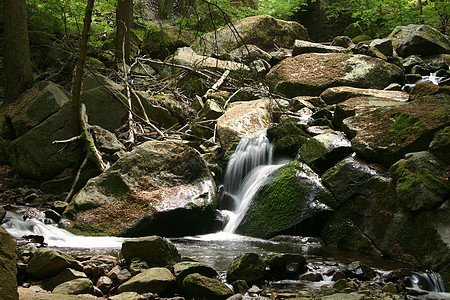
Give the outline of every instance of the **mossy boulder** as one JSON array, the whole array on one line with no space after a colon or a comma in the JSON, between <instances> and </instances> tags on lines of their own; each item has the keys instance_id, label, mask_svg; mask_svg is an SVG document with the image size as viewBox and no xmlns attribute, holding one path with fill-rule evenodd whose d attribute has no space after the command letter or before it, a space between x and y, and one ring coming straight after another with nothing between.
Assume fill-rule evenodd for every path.
<instances>
[{"instance_id":1,"label":"mossy boulder","mask_svg":"<svg viewBox=\"0 0 450 300\"><path fill-rule=\"evenodd\" d=\"M189 275L195 273L211 278L218 276L218 273L212 268L203 264L198 262L188 261L183 261L174 265L174 273L177 279L177 283L179 287L182 287L184 279Z\"/></svg>"},{"instance_id":2,"label":"mossy boulder","mask_svg":"<svg viewBox=\"0 0 450 300\"><path fill-rule=\"evenodd\" d=\"M375 176L368 180L356 195L347 201L338 209L322 231L322 237L327 244L340 247L385 255L431 268L436 271L444 270L450 258L450 242L445 229L450 225L447 216L449 212L448 200L440 206L428 211L417 212L413 213L405 208L398 197L394 181L387 177Z\"/></svg>"},{"instance_id":3,"label":"mossy boulder","mask_svg":"<svg viewBox=\"0 0 450 300\"><path fill-rule=\"evenodd\" d=\"M345 35L351 38L354 38L360 35L363 35L364 33L363 29L361 27L358 22L354 22L347 26L347 27L344 32L344 36Z\"/></svg>"},{"instance_id":4,"label":"mossy boulder","mask_svg":"<svg viewBox=\"0 0 450 300\"><path fill-rule=\"evenodd\" d=\"M42 248L39 248L34 254L28 264L26 271L32 278L38 279L42 279L52 277L58 274L66 268L70 267L71 268L79 271L83 269L82 265L72 257L58 250Z\"/></svg>"},{"instance_id":5,"label":"mossy boulder","mask_svg":"<svg viewBox=\"0 0 450 300\"><path fill-rule=\"evenodd\" d=\"M334 53L308 53L289 58L284 60L277 65L267 74L266 79L269 85L273 91L289 97L293 97L301 95L318 96L329 87L346 86L364 88L383 89L393 82L403 83L404 75L402 69L397 66L375 58L358 54Z\"/></svg>"},{"instance_id":6,"label":"mossy boulder","mask_svg":"<svg viewBox=\"0 0 450 300\"><path fill-rule=\"evenodd\" d=\"M193 46L194 50L202 52L206 55L210 55L218 49L222 52L227 53L245 44L250 44L255 45L266 51L273 51L276 47L287 48L292 48L296 39L303 40L308 40L307 30L300 24L296 22L280 20L267 15L260 15L245 18L235 21L232 26L225 26L214 32L209 33L199 38Z\"/></svg>"},{"instance_id":7,"label":"mossy boulder","mask_svg":"<svg viewBox=\"0 0 450 300\"><path fill-rule=\"evenodd\" d=\"M133 105L137 107L140 107L135 96L138 96L147 115L150 120L156 122L160 126L164 128L169 128L173 126L178 123L183 123L190 113L190 110L187 108L181 107L171 96L166 94L154 95L148 95L146 92L138 91L134 97L132 97ZM186 114L183 113L183 109L184 111Z\"/></svg>"},{"instance_id":8,"label":"mossy boulder","mask_svg":"<svg viewBox=\"0 0 450 300\"><path fill-rule=\"evenodd\" d=\"M133 277L129 280L122 284L118 288L118 293L127 292L136 292L140 294L147 293L154 293L163 294L168 292L174 290L176 285L175 282L176 278L169 270L165 268L161 268L157 267L142 271L141 273Z\"/></svg>"},{"instance_id":9,"label":"mossy boulder","mask_svg":"<svg viewBox=\"0 0 450 300\"><path fill-rule=\"evenodd\" d=\"M403 101L405 102L409 100L410 96L408 93L401 91L380 90L376 89L365 89L346 86L341 86L339 87L335 87L329 88L320 94L320 98L328 105L335 104L342 102L353 97L370 96L381 98L386 98L398 101Z\"/></svg>"},{"instance_id":10,"label":"mossy boulder","mask_svg":"<svg viewBox=\"0 0 450 300\"><path fill-rule=\"evenodd\" d=\"M124 259L129 263L131 262L133 258L139 258L147 263L151 267L159 267L170 266L180 261L181 257L174 245L162 237L156 236L149 236L147 237L143 237L127 239L122 243L121 253Z\"/></svg>"},{"instance_id":11,"label":"mossy boulder","mask_svg":"<svg viewBox=\"0 0 450 300\"><path fill-rule=\"evenodd\" d=\"M271 256L267 261L267 265L269 266L271 273L280 274L287 274L287 268L292 264L298 264L298 271L296 275L301 271L305 269L307 261L301 252L300 254L279 254Z\"/></svg>"},{"instance_id":12,"label":"mossy boulder","mask_svg":"<svg viewBox=\"0 0 450 300\"><path fill-rule=\"evenodd\" d=\"M54 288L52 292L53 294L66 295L90 294L94 294L94 289L93 284L91 280L87 278L77 278L79 279L75 279L62 283Z\"/></svg>"},{"instance_id":13,"label":"mossy boulder","mask_svg":"<svg viewBox=\"0 0 450 300\"><path fill-rule=\"evenodd\" d=\"M437 30L427 25L420 25L410 24L406 26L396 26L389 36L397 53L402 57L407 57L411 55L432 55L446 53L450 53L450 38Z\"/></svg>"},{"instance_id":14,"label":"mossy boulder","mask_svg":"<svg viewBox=\"0 0 450 300\"><path fill-rule=\"evenodd\" d=\"M449 152L450 154L450 127L448 126L440 130L435 134L431 143L430 142L429 150L431 153L448 165L449 163L450 165L450 158L448 154Z\"/></svg>"},{"instance_id":15,"label":"mossy boulder","mask_svg":"<svg viewBox=\"0 0 450 300\"><path fill-rule=\"evenodd\" d=\"M271 142L275 143L274 151L274 155L295 157L297 155L298 151L303 144L307 141L308 136L294 123L290 121L285 121L272 127L267 130L267 136Z\"/></svg>"},{"instance_id":16,"label":"mossy boulder","mask_svg":"<svg viewBox=\"0 0 450 300\"><path fill-rule=\"evenodd\" d=\"M143 53L149 55L151 58L164 60L165 58L174 53L177 48L189 46L189 44L182 38L180 34L177 34L177 29L165 24L158 24L150 22L144 34L143 41L142 45ZM182 33L186 34L185 32Z\"/></svg>"},{"instance_id":17,"label":"mossy boulder","mask_svg":"<svg viewBox=\"0 0 450 300\"><path fill-rule=\"evenodd\" d=\"M338 105L335 116L356 114L343 120L342 124L344 132L351 138L352 148L357 154L371 162L376 162L388 167L403 157L406 153L427 150L435 132L449 123L450 105L450 95L440 94L421 97L411 102L406 103L380 99L370 99L352 98Z\"/></svg>"},{"instance_id":18,"label":"mossy boulder","mask_svg":"<svg viewBox=\"0 0 450 300\"><path fill-rule=\"evenodd\" d=\"M174 236L194 234L208 231L210 223L214 220L214 211L210 205L215 198L215 192L214 183L205 161L201 157L199 152L181 142L171 141L150 141L140 145L119 160L111 167L100 175L88 181L85 187L75 195L64 216L72 220L70 228L81 233L138 236L142 236L156 234L166 236Z\"/></svg>"},{"instance_id":19,"label":"mossy boulder","mask_svg":"<svg viewBox=\"0 0 450 300\"><path fill-rule=\"evenodd\" d=\"M244 253L234 258L231 263L227 271L227 282L233 282L237 280L244 280L247 282L252 282L263 279L265 272L265 263L263 259L259 255L255 253Z\"/></svg>"},{"instance_id":20,"label":"mossy boulder","mask_svg":"<svg viewBox=\"0 0 450 300\"><path fill-rule=\"evenodd\" d=\"M321 178L323 184L333 195L337 201L341 204L357 194L359 190L364 186L365 182L373 176L377 174L375 170L363 162L352 157L348 157L343 160L325 172Z\"/></svg>"},{"instance_id":21,"label":"mossy boulder","mask_svg":"<svg viewBox=\"0 0 450 300\"><path fill-rule=\"evenodd\" d=\"M352 37L352 42L355 44L357 44L361 42L367 42L371 40L372 38L370 36L363 34L361 35L359 35L353 38Z\"/></svg>"},{"instance_id":22,"label":"mossy boulder","mask_svg":"<svg viewBox=\"0 0 450 300\"><path fill-rule=\"evenodd\" d=\"M342 132L330 132L317 135L307 140L298 151L300 158L311 167L318 172L322 174L336 163L352 152L350 142Z\"/></svg>"},{"instance_id":23,"label":"mossy boulder","mask_svg":"<svg viewBox=\"0 0 450 300\"><path fill-rule=\"evenodd\" d=\"M202 275L198 273L194 273L186 276L182 283L182 288L185 294L195 299L226 299L233 295L233 291L226 285L222 282L216 279L210 278Z\"/></svg>"},{"instance_id":24,"label":"mossy boulder","mask_svg":"<svg viewBox=\"0 0 450 300\"><path fill-rule=\"evenodd\" d=\"M396 188L398 196L407 209L412 211L429 210L442 204L446 199L450 190L450 184L446 177L445 164L439 161L429 152L423 151L424 152L408 153L405 158L400 160L390 167L389 172L396 182Z\"/></svg>"},{"instance_id":25,"label":"mossy boulder","mask_svg":"<svg viewBox=\"0 0 450 300\"><path fill-rule=\"evenodd\" d=\"M66 268L58 274L53 277L48 279L48 280L43 281L42 285L44 289L51 291L57 286L65 282L80 278L85 278L87 277L85 273L80 271L75 270L70 268Z\"/></svg>"},{"instance_id":26,"label":"mossy boulder","mask_svg":"<svg viewBox=\"0 0 450 300\"><path fill-rule=\"evenodd\" d=\"M331 210L330 206L336 206L335 201L329 192L321 185L318 175L313 172L308 166L298 161L294 161L280 168L270 175L266 182L259 190L254 197L244 218L237 228L236 232L242 234L262 238L269 238L279 234L289 234L291 233L316 236L320 230L321 226L330 215Z\"/></svg>"},{"instance_id":27,"label":"mossy boulder","mask_svg":"<svg viewBox=\"0 0 450 300\"><path fill-rule=\"evenodd\" d=\"M19 298L17 290L17 281L16 277L17 273L17 268L16 264L17 258L16 247L16 243L14 239L4 228L0 226L0 276L2 279L2 283L0 286L0 292L2 296L5 300L14 300Z\"/></svg>"},{"instance_id":28,"label":"mossy boulder","mask_svg":"<svg viewBox=\"0 0 450 300\"><path fill-rule=\"evenodd\" d=\"M217 132L223 149L227 149L239 138L246 134L254 132L269 127L272 109L269 101L262 99L258 100L241 102L235 102L227 108L226 112L217 121Z\"/></svg>"}]
</instances>

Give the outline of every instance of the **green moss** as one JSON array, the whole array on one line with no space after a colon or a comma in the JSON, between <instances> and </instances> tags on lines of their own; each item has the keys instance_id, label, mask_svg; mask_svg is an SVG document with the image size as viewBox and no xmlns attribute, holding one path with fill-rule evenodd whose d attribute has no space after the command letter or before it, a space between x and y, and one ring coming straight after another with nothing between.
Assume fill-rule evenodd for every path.
<instances>
[{"instance_id":1,"label":"green moss","mask_svg":"<svg viewBox=\"0 0 450 300\"><path fill-rule=\"evenodd\" d=\"M328 152L327 148L320 142L313 138L311 138L300 148L299 153L301 157L306 163L310 163L323 156Z\"/></svg>"},{"instance_id":2,"label":"green moss","mask_svg":"<svg viewBox=\"0 0 450 300\"><path fill-rule=\"evenodd\" d=\"M424 185L427 188L432 191L442 190L446 190L450 189L449 183L441 177L434 176L428 169L424 168L417 172L411 173L406 170L403 171L403 176L398 180L397 185L397 190L402 196L402 198L411 199L417 196L418 190L423 188Z\"/></svg>"},{"instance_id":3,"label":"green moss","mask_svg":"<svg viewBox=\"0 0 450 300\"><path fill-rule=\"evenodd\" d=\"M164 59L180 47L188 46L188 43L174 35L168 27L160 25L153 23L149 23L147 30L144 35L143 42L143 51L148 54L153 58Z\"/></svg>"},{"instance_id":4,"label":"green moss","mask_svg":"<svg viewBox=\"0 0 450 300\"><path fill-rule=\"evenodd\" d=\"M416 117L406 114L398 113L393 116L395 118L395 122L389 130L388 133L392 134L398 138L402 141L404 141L410 136L412 132L416 133L419 132L425 128L425 124L421 120Z\"/></svg>"}]
</instances>

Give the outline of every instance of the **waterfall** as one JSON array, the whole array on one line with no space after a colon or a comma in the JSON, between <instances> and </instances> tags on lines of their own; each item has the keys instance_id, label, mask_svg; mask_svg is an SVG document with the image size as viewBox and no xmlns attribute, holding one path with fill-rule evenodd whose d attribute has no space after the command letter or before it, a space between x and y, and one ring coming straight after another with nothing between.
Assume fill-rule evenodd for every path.
<instances>
[{"instance_id":1,"label":"waterfall","mask_svg":"<svg viewBox=\"0 0 450 300\"><path fill-rule=\"evenodd\" d=\"M233 211L228 212L229 220L224 229L224 233L234 233L240 223L244 217L254 196L261 186L265 184L270 175L276 170L280 168L283 164L273 165L273 146L266 136L266 130L261 130L243 137L239 143L234 154L230 158L226 171L224 184L225 190L234 199L235 205Z\"/></svg>"}]
</instances>

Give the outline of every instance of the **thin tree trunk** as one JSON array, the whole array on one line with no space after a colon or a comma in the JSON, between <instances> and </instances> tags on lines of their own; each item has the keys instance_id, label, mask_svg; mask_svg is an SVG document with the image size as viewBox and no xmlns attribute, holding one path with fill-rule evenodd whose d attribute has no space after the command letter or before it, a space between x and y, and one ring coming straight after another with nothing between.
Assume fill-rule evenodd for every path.
<instances>
[{"instance_id":1,"label":"thin tree trunk","mask_svg":"<svg viewBox=\"0 0 450 300\"><path fill-rule=\"evenodd\" d=\"M131 27L132 5L132 0L119 0L116 11L116 26L115 49L115 57L117 62L123 61L123 57L125 57L125 61L128 65L130 62L130 31Z\"/></svg>"},{"instance_id":2,"label":"thin tree trunk","mask_svg":"<svg viewBox=\"0 0 450 300\"><path fill-rule=\"evenodd\" d=\"M4 15L4 37L5 85L5 96L4 103L7 104L16 100L21 93L32 86L33 82L33 77L31 65L29 40L28 36L26 2L25 0L3 0Z\"/></svg>"},{"instance_id":3,"label":"thin tree trunk","mask_svg":"<svg viewBox=\"0 0 450 300\"><path fill-rule=\"evenodd\" d=\"M422 0L417 0L417 5L419 17L419 24L424 24L422 17L423 12L422 9Z\"/></svg>"},{"instance_id":4,"label":"thin tree trunk","mask_svg":"<svg viewBox=\"0 0 450 300\"><path fill-rule=\"evenodd\" d=\"M86 7L83 30L80 43L80 52L77 64L75 76L73 85L72 90L72 105L71 118L72 134L77 137L81 132L81 128L80 113L81 103L80 99L84 68L86 57L87 45L88 41L93 8L94 0L88 0Z\"/></svg>"}]
</instances>

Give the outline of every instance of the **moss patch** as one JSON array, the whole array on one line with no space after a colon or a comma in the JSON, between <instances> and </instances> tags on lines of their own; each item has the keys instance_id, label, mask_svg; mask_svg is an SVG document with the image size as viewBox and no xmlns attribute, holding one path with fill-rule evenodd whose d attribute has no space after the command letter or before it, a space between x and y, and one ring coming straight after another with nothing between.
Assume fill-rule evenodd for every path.
<instances>
[{"instance_id":1,"label":"moss patch","mask_svg":"<svg viewBox=\"0 0 450 300\"><path fill-rule=\"evenodd\" d=\"M410 136L412 132L416 133L422 131L425 127L424 123L419 118L406 114L400 113L394 114L395 121L391 128L387 132L398 137L402 141L406 140Z\"/></svg>"}]
</instances>

